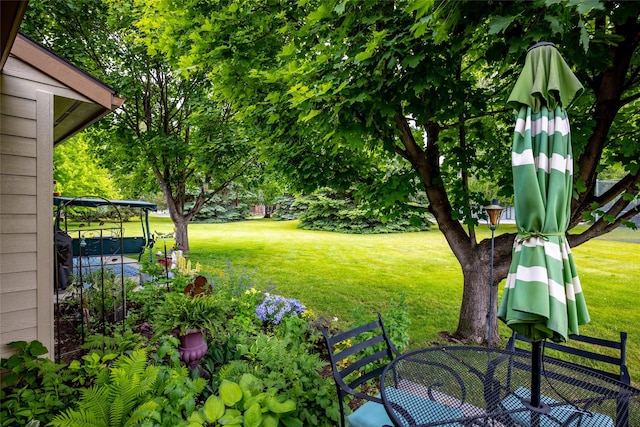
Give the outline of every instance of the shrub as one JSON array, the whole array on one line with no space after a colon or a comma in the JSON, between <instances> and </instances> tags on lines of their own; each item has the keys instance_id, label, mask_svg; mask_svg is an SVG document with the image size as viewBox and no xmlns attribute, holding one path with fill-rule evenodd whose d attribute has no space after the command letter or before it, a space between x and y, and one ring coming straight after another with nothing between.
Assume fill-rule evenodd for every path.
<instances>
[{"instance_id":1,"label":"shrub","mask_svg":"<svg viewBox=\"0 0 640 427\"><path fill-rule=\"evenodd\" d=\"M408 310L406 303L406 295L403 291L397 300L395 299L391 301L387 310L382 315L385 326L390 339L397 349L401 352L405 351L409 343L409 338L408 329L410 324ZM355 318L353 327L364 325L374 320L375 313L372 313L363 306L358 306L354 312L353 317ZM367 339L366 334L362 334L362 340Z\"/></svg>"},{"instance_id":2,"label":"shrub","mask_svg":"<svg viewBox=\"0 0 640 427\"><path fill-rule=\"evenodd\" d=\"M90 387L81 389L81 398L76 405L57 415L50 424L54 426L73 426L102 425L107 426L140 425L147 421L154 421L153 425L174 426L185 424L183 420L195 410L196 400L200 395L206 383L204 379L191 380L186 367L173 368L166 366L156 366L148 363L146 350L135 350L130 355L122 356L108 369L97 373L95 381ZM96 359L90 356L89 360Z\"/></svg>"},{"instance_id":3,"label":"shrub","mask_svg":"<svg viewBox=\"0 0 640 427\"><path fill-rule=\"evenodd\" d=\"M211 275L210 279L213 284L214 291L224 295L229 299L240 298L248 291L255 289L258 291L268 291L274 288L270 282L260 287L257 281L257 271L244 268L236 268L229 261L222 275Z\"/></svg>"},{"instance_id":4,"label":"shrub","mask_svg":"<svg viewBox=\"0 0 640 427\"><path fill-rule=\"evenodd\" d=\"M171 426L199 425L208 422L214 425L241 420L246 426L259 421L270 425L279 420L290 426L306 425L331 426L336 424L339 414L333 380L320 375L328 364L320 358L324 347L320 345L319 334L313 323L313 314L297 300L267 293L272 287L270 283L259 283L253 271L233 268L229 263L224 273L204 269L212 286L211 294L194 297L153 285L146 285L137 292L129 292L129 302L133 304L124 330L112 328L113 338L98 335L88 338L86 348L96 350L65 367L39 357L47 352L40 343L13 343L16 355L2 361L8 387L2 390L2 425L24 425L31 421L54 425L88 425L90 417L102 417L103 425L131 424ZM214 333L208 338L209 350L201 364L204 369L192 371L179 361L178 339L162 332L204 325ZM406 343L408 320L404 299L390 304L385 320L393 340L402 348ZM242 400L232 401L223 396L232 388L243 388L248 378L251 385L251 397L242 392ZM157 331L150 342L131 331L139 323L148 326L151 322ZM175 275L176 288L187 276ZM220 411L220 402L222 398L223 412L214 417L211 411ZM96 412L115 414L107 419Z\"/></svg>"},{"instance_id":5,"label":"shrub","mask_svg":"<svg viewBox=\"0 0 640 427\"><path fill-rule=\"evenodd\" d=\"M228 192L225 194L217 194L201 208L199 212L193 217L192 222L197 223L222 223L246 220L250 212L250 208L248 204L238 200L235 192Z\"/></svg>"},{"instance_id":6,"label":"shrub","mask_svg":"<svg viewBox=\"0 0 640 427\"><path fill-rule=\"evenodd\" d=\"M217 294L202 294L192 297L180 292L169 292L164 295L164 298L155 312L152 320L156 333L163 334L170 333L175 330L178 330L180 334L184 334L189 329L198 329L214 334L220 325L225 313L224 302L219 298Z\"/></svg>"},{"instance_id":7,"label":"shrub","mask_svg":"<svg viewBox=\"0 0 640 427\"><path fill-rule=\"evenodd\" d=\"M274 220L281 220L285 221L298 219L299 215L307 208L306 204L302 203L298 203L294 197L288 196L284 196L276 199L276 203L277 207L272 216Z\"/></svg>"},{"instance_id":8,"label":"shrub","mask_svg":"<svg viewBox=\"0 0 640 427\"><path fill-rule=\"evenodd\" d=\"M79 390L73 387L71 383L71 375L62 364L57 364L52 361L41 356L47 353L47 349L38 341L27 342L23 341L18 341L7 344L17 352L8 358L0 360L0 369L5 372L3 376L6 386L0 390L0 422L2 426L27 425L30 421L39 422L43 425L47 424L53 419L54 415L72 404L79 395Z\"/></svg>"},{"instance_id":9,"label":"shrub","mask_svg":"<svg viewBox=\"0 0 640 427\"><path fill-rule=\"evenodd\" d=\"M324 189L317 194L306 196L297 200L300 205L306 205L306 209L299 214L299 227L312 230L333 231L354 234L372 234L401 232L424 231L430 228L427 214L423 208L418 208L398 213L391 217L365 203L357 203L349 194L340 194L331 189Z\"/></svg>"},{"instance_id":10,"label":"shrub","mask_svg":"<svg viewBox=\"0 0 640 427\"><path fill-rule=\"evenodd\" d=\"M123 331L121 326L109 325L109 329L115 329L111 334L105 335L97 333L88 335L82 348L102 356L109 354L122 354L137 349L145 347L148 343L146 339L139 334L134 332L127 326Z\"/></svg>"},{"instance_id":11,"label":"shrub","mask_svg":"<svg viewBox=\"0 0 640 427\"><path fill-rule=\"evenodd\" d=\"M57 426L75 426L99 424L107 426L121 426L127 423L132 425L152 418L157 413L158 403L152 400L151 392L158 373L158 367L150 367L146 370L146 353L142 351L136 351L131 355L123 358L112 368L109 377L90 388L82 389L82 397L78 404L78 409L68 409L54 418L50 425Z\"/></svg>"}]
</instances>

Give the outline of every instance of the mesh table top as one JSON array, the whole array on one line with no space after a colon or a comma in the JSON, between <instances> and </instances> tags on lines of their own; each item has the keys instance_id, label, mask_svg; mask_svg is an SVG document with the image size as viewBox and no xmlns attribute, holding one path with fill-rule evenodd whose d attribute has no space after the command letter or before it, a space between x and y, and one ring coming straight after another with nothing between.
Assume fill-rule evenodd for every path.
<instances>
[{"instance_id":1,"label":"mesh table top","mask_svg":"<svg viewBox=\"0 0 640 427\"><path fill-rule=\"evenodd\" d=\"M381 393L385 408L396 426L439 426L552 427L559 426L582 427L629 427L640 426L640 390L586 369L554 359L544 359L541 373L540 390L540 408L531 407L531 356L524 353L484 347L461 347L453 346L422 349L402 355L387 366L381 379Z\"/></svg>"}]
</instances>

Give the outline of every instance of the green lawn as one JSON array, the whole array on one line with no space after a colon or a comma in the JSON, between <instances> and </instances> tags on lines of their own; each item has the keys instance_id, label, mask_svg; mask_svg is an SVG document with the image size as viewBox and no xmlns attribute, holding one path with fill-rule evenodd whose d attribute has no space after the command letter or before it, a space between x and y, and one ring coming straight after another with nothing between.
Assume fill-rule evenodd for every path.
<instances>
[{"instance_id":1,"label":"green lawn","mask_svg":"<svg viewBox=\"0 0 640 427\"><path fill-rule=\"evenodd\" d=\"M271 280L281 294L297 298L318 313L345 320L349 319L354 306L361 304L372 310L384 311L390 301L401 292L406 293L412 323L410 328L411 348L422 347L438 342L440 331L454 332L456 328L462 291L462 276L460 267L441 233L436 229L426 232L384 235L351 235L296 229L297 222L280 222L262 219L228 224L193 224L189 226L192 260L216 268L223 268L229 260L235 268L255 269L263 284ZM640 231L620 230L615 241L610 236L593 240L573 250L592 320L580 331L585 334L614 339L621 329L629 333L628 363L632 378L640 379L640 338L636 324L640 319L637 308L640 304L640 261L638 244L631 242L640 239ZM174 228L169 219L153 217L150 229L168 233ZM514 232L514 225L502 224L497 232ZM479 227L479 238L488 237L490 232L484 227ZM501 324L501 333L505 338L511 332Z\"/></svg>"}]
</instances>

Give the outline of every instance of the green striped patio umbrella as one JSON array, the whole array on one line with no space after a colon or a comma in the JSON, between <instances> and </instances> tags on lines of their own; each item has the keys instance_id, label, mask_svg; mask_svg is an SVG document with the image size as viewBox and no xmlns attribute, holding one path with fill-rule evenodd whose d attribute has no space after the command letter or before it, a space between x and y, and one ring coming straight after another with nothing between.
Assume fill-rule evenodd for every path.
<instances>
[{"instance_id":1,"label":"green striped patio umbrella","mask_svg":"<svg viewBox=\"0 0 640 427\"><path fill-rule=\"evenodd\" d=\"M534 358L539 356L539 342L547 338L557 342L567 341L569 334L579 334L579 325L590 322L588 312L569 245L565 236L568 227L573 181L573 162L569 122L566 109L584 89L552 43L534 45L528 52L524 67L507 102L518 111L513 140L512 161L515 213L518 232L514 245L511 264L498 314L499 318L515 331L537 342L538 346L534 345Z\"/></svg>"}]
</instances>

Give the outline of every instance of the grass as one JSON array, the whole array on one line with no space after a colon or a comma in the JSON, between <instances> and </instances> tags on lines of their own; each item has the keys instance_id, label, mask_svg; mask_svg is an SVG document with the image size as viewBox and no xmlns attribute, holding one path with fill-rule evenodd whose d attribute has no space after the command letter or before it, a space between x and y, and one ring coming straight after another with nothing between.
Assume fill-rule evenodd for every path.
<instances>
[{"instance_id":1,"label":"grass","mask_svg":"<svg viewBox=\"0 0 640 427\"><path fill-rule=\"evenodd\" d=\"M411 320L410 333L412 348L424 347L440 342L439 331L454 332L457 326L463 281L461 269L441 233L436 229L426 232L383 235L346 235L335 233L296 229L297 222L280 222L262 219L226 224L190 224L191 260L215 268L224 268L228 260L236 268L254 269L265 284L271 280L281 294L297 298L318 313L345 320L350 319L355 306L363 305L368 309L384 312L390 300L397 299L400 292L405 292ZM632 241L640 239L640 231L619 230L615 241L611 235L590 241L573 249L575 259L592 320L580 330L584 334L616 340L620 330L629 332L628 361L632 378L640 378L640 338L636 323L640 318L636 309L640 305L638 245ZM169 219L154 217L150 229L168 233L174 229ZM498 233L515 231L515 225L501 224ZM489 237L489 231L482 227L478 229L479 239ZM499 331L504 338L510 335L510 330L502 324ZM133 227L139 234L139 223L126 224L127 232Z\"/></svg>"}]
</instances>

